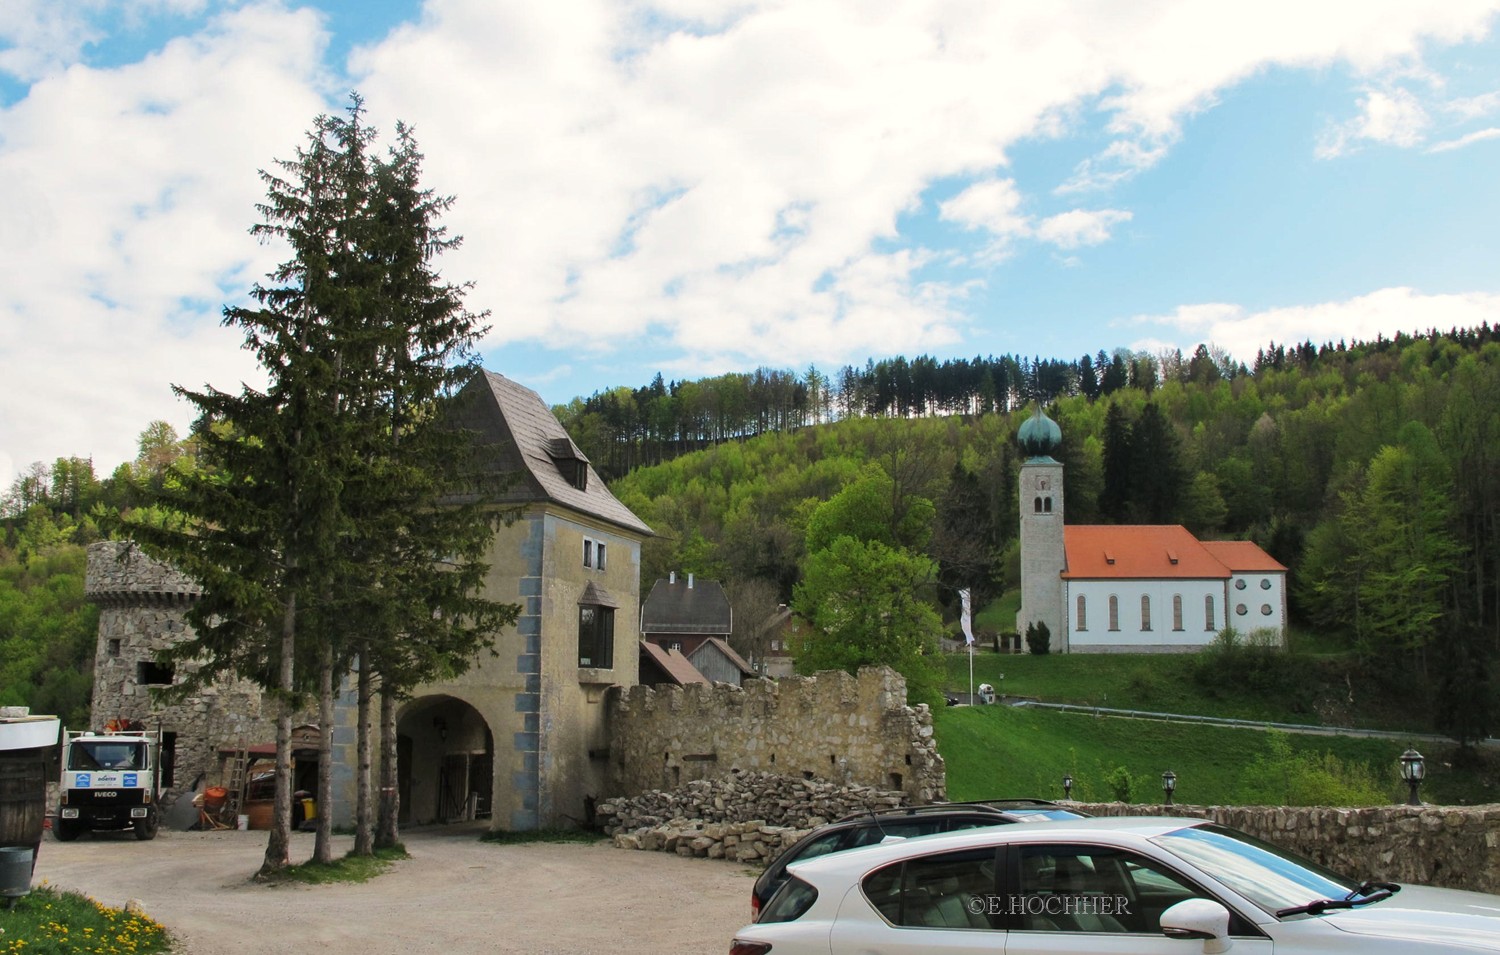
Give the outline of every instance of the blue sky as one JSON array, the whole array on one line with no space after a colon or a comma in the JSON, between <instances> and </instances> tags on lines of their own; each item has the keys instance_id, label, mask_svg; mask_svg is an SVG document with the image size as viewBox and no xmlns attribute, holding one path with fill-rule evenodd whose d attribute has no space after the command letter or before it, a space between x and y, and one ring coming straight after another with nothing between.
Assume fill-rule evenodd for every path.
<instances>
[{"instance_id":1,"label":"blue sky","mask_svg":"<svg viewBox=\"0 0 1500 955\"><path fill-rule=\"evenodd\" d=\"M6 0L0 7L0 432L0 473L67 455L92 455L101 473L134 456L138 434L159 418L186 432L191 412L170 386L233 388L260 375L218 316L285 254L250 238L261 168L292 154L317 113L339 109L356 88L386 136L398 118L416 126L430 187L458 198L447 222L466 244L442 263L449 279L474 282L470 305L493 313L484 362L558 403L610 387L768 366L830 371L874 357L1019 353L1072 359L1086 352L1219 346L1246 363L1267 342L1326 341L1499 321L1500 0L1274 0L956 4L948 0L735 0L318 0L314 3L189 0Z\"/></svg>"}]
</instances>

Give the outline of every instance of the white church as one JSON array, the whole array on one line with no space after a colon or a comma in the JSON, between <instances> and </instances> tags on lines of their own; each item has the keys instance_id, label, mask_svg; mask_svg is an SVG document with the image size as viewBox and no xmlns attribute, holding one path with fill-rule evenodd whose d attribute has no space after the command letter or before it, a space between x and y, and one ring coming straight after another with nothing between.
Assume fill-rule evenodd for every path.
<instances>
[{"instance_id":1,"label":"white church","mask_svg":"<svg viewBox=\"0 0 1500 955\"><path fill-rule=\"evenodd\" d=\"M1178 652L1195 650L1213 642L1218 633L1230 627L1246 638L1254 634L1284 647L1286 636L1286 568L1249 541L1201 541L1180 525L1064 525L1064 466L1050 456L1061 443L1061 428L1039 410L1019 428L1018 441L1026 457L1020 470L1021 602L1016 631L1024 636L1030 624L1046 623L1052 652Z\"/></svg>"}]
</instances>

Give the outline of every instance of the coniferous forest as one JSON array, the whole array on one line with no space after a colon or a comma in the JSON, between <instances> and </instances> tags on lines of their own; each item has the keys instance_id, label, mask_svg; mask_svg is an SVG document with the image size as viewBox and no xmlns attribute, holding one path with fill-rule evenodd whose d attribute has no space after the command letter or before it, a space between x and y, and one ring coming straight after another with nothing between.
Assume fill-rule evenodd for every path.
<instances>
[{"instance_id":1,"label":"coniferous forest","mask_svg":"<svg viewBox=\"0 0 1500 955\"><path fill-rule=\"evenodd\" d=\"M1488 326L1351 343L1268 345L1248 363L1202 345L1191 354L1096 353L1073 360L1006 357L885 359L827 374L773 369L599 392L554 409L620 499L659 532L643 549L642 590L673 569L722 580L732 595L741 650L757 655L755 628L786 602L807 616L811 598L827 603L838 560L886 567L952 630L959 589L969 588L979 608L1015 586L1018 577L1015 431L1037 403L1062 427L1068 523L1182 523L1201 537L1253 539L1290 569L1293 627L1321 647L1344 651L1367 671L1426 699L1435 725L1465 740L1492 730L1500 618L1500 330ZM192 466L193 448L157 421L142 432L138 459L101 478L85 458L35 464L12 483L0 507L0 703L24 703L80 723L87 711L96 612L82 599L83 547L177 467ZM936 623L895 593L879 614L933 639ZM840 536L866 548L852 556Z\"/></svg>"}]
</instances>

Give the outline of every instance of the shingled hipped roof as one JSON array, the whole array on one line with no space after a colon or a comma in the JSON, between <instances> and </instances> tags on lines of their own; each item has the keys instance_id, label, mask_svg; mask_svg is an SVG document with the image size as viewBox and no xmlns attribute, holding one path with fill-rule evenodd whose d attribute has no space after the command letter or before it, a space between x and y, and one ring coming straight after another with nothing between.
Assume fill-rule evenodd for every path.
<instances>
[{"instance_id":1,"label":"shingled hipped roof","mask_svg":"<svg viewBox=\"0 0 1500 955\"><path fill-rule=\"evenodd\" d=\"M1064 528L1066 568L1061 576L1068 579L1224 579L1235 573L1264 572L1285 572L1285 568L1252 542L1201 542L1181 525L1071 525Z\"/></svg>"},{"instance_id":2,"label":"shingled hipped roof","mask_svg":"<svg viewBox=\"0 0 1500 955\"><path fill-rule=\"evenodd\" d=\"M497 373L484 371L460 392L459 423L477 433L481 442L492 450L493 458L486 463L491 471L513 473L519 477L495 496L498 503L553 503L642 535L653 536L652 529L614 497L540 396L535 392ZM582 489L576 486L563 467L582 467L586 474Z\"/></svg>"}]
</instances>

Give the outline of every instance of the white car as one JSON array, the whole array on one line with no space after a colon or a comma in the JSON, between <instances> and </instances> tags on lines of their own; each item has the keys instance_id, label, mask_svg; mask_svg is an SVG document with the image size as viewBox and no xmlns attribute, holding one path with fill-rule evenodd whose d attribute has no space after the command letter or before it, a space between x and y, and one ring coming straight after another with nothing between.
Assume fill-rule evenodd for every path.
<instances>
[{"instance_id":1,"label":"white car","mask_svg":"<svg viewBox=\"0 0 1500 955\"><path fill-rule=\"evenodd\" d=\"M1346 877L1232 829L1186 818L1086 818L1037 826L1008 826L926 837L825 856L789 866L790 877L753 923L740 931L731 944L730 955L941 955L984 952L994 955L1191 955L1232 951L1246 955L1358 952L1362 955L1500 952L1500 896Z\"/></svg>"}]
</instances>

